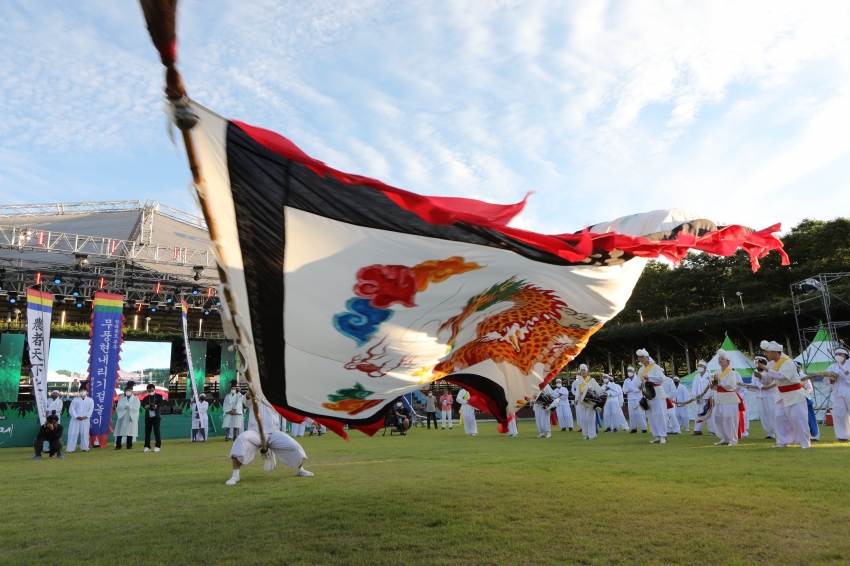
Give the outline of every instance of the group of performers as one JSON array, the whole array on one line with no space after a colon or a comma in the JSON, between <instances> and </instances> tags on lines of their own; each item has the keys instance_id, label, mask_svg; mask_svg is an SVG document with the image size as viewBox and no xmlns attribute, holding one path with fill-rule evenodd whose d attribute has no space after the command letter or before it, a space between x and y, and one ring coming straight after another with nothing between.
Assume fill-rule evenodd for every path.
<instances>
[{"instance_id":1,"label":"group of performers","mask_svg":"<svg viewBox=\"0 0 850 566\"><path fill-rule=\"evenodd\" d=\"M644 348L635 352L640 363L636 371L631 365L621 387L609 375L603 374L601 384L589 375L587 366L582 363L570 390L557 378L553 386L547 385L532 400L539 437L551 437L551 427L557 423L561 431L574 430L570 398L575 406L576 426L586 440L594 440L600 427L608 434L628 429L632 434L652 432L652 444L667 444L668 435L689 431L690 421L688 404L696 402L697 410L692 436L702 436L706 427L709 435L718 437L715 446L734 446L749 433L749 420L746 416L745 393L753 390L767 440L776 440L775 448L785 448L795 443L805 449L820 437L812 399L813 387L796 363L783 353L783 347L775 341L764 341L760 344L765 356L757 356L752 382L748 385L733 367L731 354L721 349L716 353L720 369L713 374L707 371L707 364L701 360L690 391L676 376L669 378ZM850 442L850 366L847 349L840 348L835 351L835 362L824 374L824 382L832 388L834 423L838 442ZM628 423L621 409L628 404ZM516 435L515 419L509 434Z\"/></svg>"}]
</instances>

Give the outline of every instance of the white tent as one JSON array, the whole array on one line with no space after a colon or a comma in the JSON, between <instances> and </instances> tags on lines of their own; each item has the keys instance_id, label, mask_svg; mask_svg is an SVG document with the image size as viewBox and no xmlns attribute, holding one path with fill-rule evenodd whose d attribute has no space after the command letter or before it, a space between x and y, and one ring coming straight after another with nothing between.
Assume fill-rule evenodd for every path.
<instances>
[{"instance_id":1,"label":"white tent","mask_svg":"<svg viewBox=\"0 0 850 566\"><path fill-rule=\"evenodd\" d=\"M739 373L746 383L750 383L755 365L753 361L739 350L731 341L727 333L721 348L731 354L732 360L732 368ZM720 369L717 354L707 363L707 370L713 373ZM682 382L691 382L697 372L694 372L682 378Z\"/></svg>"},{"instance_id":2,"label":"white tent","mask_svg":"<svg viewBox=\"0 0 850 566\"><path fill-rule=\"evenodd\" d=\"M804 373L808 374L825 371L834 361L834 351L839 345L832 341L826 329L821 328L810 345L794 361L802 364Z\"/></svg>"}]
</instances>

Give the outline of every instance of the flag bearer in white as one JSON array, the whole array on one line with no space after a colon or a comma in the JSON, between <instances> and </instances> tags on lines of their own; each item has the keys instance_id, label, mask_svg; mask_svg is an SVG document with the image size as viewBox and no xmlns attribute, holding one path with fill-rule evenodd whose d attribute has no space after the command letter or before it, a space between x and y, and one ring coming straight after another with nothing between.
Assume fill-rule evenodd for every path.
<instances>
[{"instance_id":1,"label":"flag bearer in white","mask_svg":"<svg viewBox=\"0 0 850 566\"><path fill-rule=\"evenodd\" d=\"M603 413L603 421L605 428L604 432L618 432L621 424L622 406L622 389L606 374L604 374L602 387L604 392L608 395Z\"/></svg>"},{"instance_id":2,"label":"flag bearer in white","mask_svg":"<svg viewBox=\"0 0 850 566\"><path fill-rule=\"evenodd\" d=\"M243 412L242 396L239 390L237 380L232 380L230 386L230 392L226 396L223 403L223 427L226 431L225 436L225 441L236 439L242 431L244 419ZM296 436L294 429L293 436Z\"/></svg>"},{"instance_id":3,"label":"flag bearer in white","mask_svg":"<svg viewBox=\"0 0 850 566\"><path fill-rule=\"evenodd\" d=\"M68 437L68 446L66 453L74 452L76 448L78 435L80 447L83 452L89 451L89 442L90 418L93 412L94 406L93 400L87 396L87 386L81 386L78 396L72 402L69 408L70 419Z\"/></svg>"},{"instance_id":4,"label":"flag bearer in white","mask_svg":"<svg viewBox=\"0 0 850 566\"><path fill-rule=\"evenodd\" d=\"M667 409L667 433L679 435L681 432L681 427L677 415L675 406L670 403ZM672 399L675 398L676 390L676 385L671 377L665 377L662 386L668 399ZM650 363L654 363L654 360L650 359Z\"/></svg>"},{"instance_id":5,"label":"flag bearer in white","mask_svg":"<svg viewBox=\"0 0 850 566\"><path fill-rule=\"evenodd\" d=\"M782 353L783 347L774 341L762 341L760 345L768 360L767 364L760 363L753 375L761 380L763 385L777 384L778 393L775 406L775 420L776 444L773 448L784 448L796 441L803 449L811 446L806 399L797 369L793 361Z\"/></svg>"},{"instance_id":6,"label":"flag bearer in white","mask_svg":"<svg viewBox=\"0 0 850 566\"><path fill-rule=\"evenodd\" d=\"M776 386L766 389L761 379L754 378L751 383L756 386L755 394L759 419L767 435L764 440L775 439L775 428L774 424L776 411L775 407L778 390ZM755 356L756 363L767 365L768 361L764 356Z\"/></svg>"},{"instance_id":7,"label":"flag bearer in white","mask_svg":"<svg viewBox=\"0 0 850 566\"><path fill-rule=\"evenodd\" d=\"M47 416L51 415L55 410L55 415L60 418L59 422L61 423L61 414L63 410L63 401L60 397L60 392L57 390L53 390L45 408L45 413Z\"/></svg>"},{"instance_id":8,"label":"flag bearer in white","mask_svg":"<svg viewBox=\"0 0 850 566\"><path fill-rule=\"evenodd\" d=\"M579 371L579 393L576 399L576 406L581 408L579 422L585 440L595 439L597 437L596 416L596 412L593 406L585 402L585 398L588 392L601 393L602 390L597 381L588 375L588 368L585 364L581 364Z\"/></svg>"},{"instance_id":9,"label":"flag bearer in white","mask_svg":"<svg viewBox=\"0 0 850 566\"><path fill-rule=\"evenodd\" d=\"M647 399L649 406L649 422L654 438L651 443L665 444L667 440L667 398L663 386L665 376L663 370L650 359L648 352L644 348L636 351L640 364L638 373L642 381L652 386L654 393L654 398L650 399L648 394Z\"/></svg>"},{"instance_id":10,"label":"flag bearer in white","mask_svg":"<svg viewBox=\"0 0 850 566\"><path fill-rule=\"evenodd\" d=\"M115 450L120 450L122 445L122 437L126 437L126 446L128 450L132 449L132 445L138 434L138 422L140 411L140 401L133 393L134 381L129 381L125 386L125 391L123 396L117 401L115 410L116 414L116 425L114 430L115 444Z\"/></svg>"},{"instance_id":11,"label":"flag bearer in white","mask_svg":"<svg viewBox=\"0 0 850 566\"><path fill-rule=\"evenodd\" d=\"M304 469L303 464L307 457L301 445L291 437L280 430L281 417L278 413L264 403L260 403L259 410L263 428L270 454L266 458L265 470L269 471L275 467L275 458L279 460L288 466L295 469L297 477L312 477L314 474ZM262 445L257 422L253 411L249 411L248 427L246 431L235 440L230 453L233 469L232 477L225 483L233 486L240 481L241 467L250 463Z\"/></svg>"},{"instance_id":12,"label":"flag bearer in white","mask_svg":"<svg viewBox=\"0 0 850 566\"><path fill-rule=\"evenodd\" d=\"M849 352L843 348L835 349L835 362L826 370L837 374L835 380L825 376L824 383L832 387L832 412L835 435L838 442L850 442L850 365L847 361Z\"/></svg>"},{"instance_id":13,"label":"flag bearer in white","mask_svg":"<svg viewBox=\"0 0 850 566\"><path fill-rule=\"evenodd\" d=\"M674 376L673 380L676 387L673 400L679 403L684 403L690 400L691 397L686 386L680 382L679 376ZM685 433L689 431L690 419L687 405L677 405L675 410L677 419L681 425L683 425Z\"/></svg>"},{"instance_id":14,"label":"flag bearer in white","mask_svg":"<svg viewBox=\"0 0 850 566\"><path fill-rule=\"evenodd\" d=\"M573 430L573 418L569 400L569 389L564 387L561 379L556 379L554 391L555 397L559 399L559 403L556 409L556 413L559 425L561 431Z\"/></svg>"},{"instance_id":15,"label":"flag bearer in white","mask_svg":"<svg viewBox=\"0 0 850 566\"><path fill-rule=\"evenodd\" d=\"M627 376L622 387L623 393L627 395L630 430L631 433L637 433L639 427L643 433L647 433L647 423L646 414L640 406L640 402L643 397L640 387L641 381L635 374L634 367L630 366L627 369Z\"/></svg>"},{"instance_id":16,"label":"flag bearer in white","mask_svg":"<svg viewBox=\"0 0 850 566\"><path fill-rule=\"evenodd\" d=\"M721 348L717 353L720 372L716 377L717 381L716 389L715 426L719 440L714 446L733 446L738 444L739 406L740 401L737 391L740 376L731 366L731 355Z\"/></svg>"},{"instance_id":17,"label":"flag bearer in white","mask_svg":"<svg viewBox=\"0 0 850 566\"><path fill-rule=\"evenodd\" d=\"M462 405L461 410L461 414L463 421L464 430L467 435L473 436L477 435L477 423L475 419L475 408L471 406L467 403L471 394L464 389L460 389L458 393L456 399Z\"/></svg>"},{"instance_id":18,"label":"flag bearer in white","mask_svg":"<svg viewBox=\"0 0 850 566\"><path fill-rule=\"evenodd\" d=\"M581 425L582 427L581 404L577 401L580 395L579 392L580 385L582 380L581 376L577 374L575 379L571 386L571 391L574 399L573 403L575 408L576 429L580 431L582 430Z\"/></svg>"}]
</instances>

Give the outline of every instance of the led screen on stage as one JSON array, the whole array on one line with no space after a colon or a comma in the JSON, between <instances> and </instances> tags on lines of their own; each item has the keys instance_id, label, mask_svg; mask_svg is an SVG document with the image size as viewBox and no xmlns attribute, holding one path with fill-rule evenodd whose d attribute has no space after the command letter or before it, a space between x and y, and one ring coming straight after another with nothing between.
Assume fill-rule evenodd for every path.
<instances>
[{"instance_id":1,"label":"led screen on stage","mask_svg":"<svg viewBox=\"0 0 850 566\"><path fill-rule=\"evenodd\" d=\"M163 386L168 382L171 360L171 342L136 341L127 341L122 344L122 349L118 381L120 385L131 379L139 384L153 382ZM82 381L88 377L89 341L85 339L52 338L48 366L48 383L71 383L75 379Z\"/></svg>"}]
</instances>

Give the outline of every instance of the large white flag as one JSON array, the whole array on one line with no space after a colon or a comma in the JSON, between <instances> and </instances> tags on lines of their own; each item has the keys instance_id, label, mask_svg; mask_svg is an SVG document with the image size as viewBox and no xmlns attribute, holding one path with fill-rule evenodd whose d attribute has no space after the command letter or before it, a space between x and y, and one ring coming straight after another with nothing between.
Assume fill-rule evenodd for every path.
<instances>
[{"instance_id":1,"label":"large white flag","mask_svg":"<svg viewBox=\"0 0 850 566\"><path fill-rule=\"evenodd\" d=\"M27 334L33 391L39 416L40 423L44 424L46 419L47 393L47 375L49 351L51 316L52 318L53 295L33 289L27 289Z\"/></svg>"}]
</instances>

